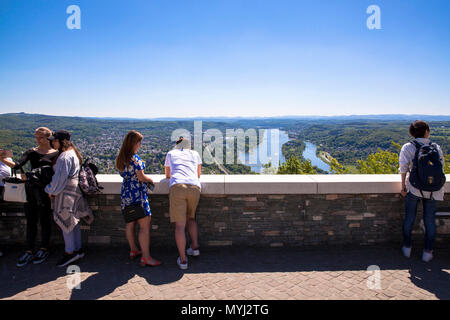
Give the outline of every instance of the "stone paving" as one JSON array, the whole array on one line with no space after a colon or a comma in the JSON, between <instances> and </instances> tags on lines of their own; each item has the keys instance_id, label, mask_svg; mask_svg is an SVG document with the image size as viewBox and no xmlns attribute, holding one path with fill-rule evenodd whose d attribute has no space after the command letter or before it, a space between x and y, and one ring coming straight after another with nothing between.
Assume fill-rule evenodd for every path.
<instances>
[{"instance_id":1,"label":"stone paving","mask_svg":"<svg viewBox=\"0 0 450 320\"><path fill-rule=\"evenodd\" d=\"M206 248L201 251L202 256L189 259L189 269L183 272L177 268L175 249L156 249L151 253L154 257L163 261L164 265L154 268L141 268L138 261L128 261L126 247L89 247L85 258L78 265L81 271L81 289L68 289L67 282L75 276L66 273L66 268L58 268L54 265L61 255L53 253L43 265L29 265L18 269L15 264L19 251L10 247L0 259L0 299L108 299L203 300L218 299L262 300L342 299L450 299L450 250L441 249L435 253L435 259L427 264L420 261L420 252L417 248L410 259L403 258L397 247L380 248L368 247L334 249L329 247L308 249L300 248ZM380 282L376 282L376 271L368 272L367 268L372 265L379 266Z\"/></svg>"}]
</instances>

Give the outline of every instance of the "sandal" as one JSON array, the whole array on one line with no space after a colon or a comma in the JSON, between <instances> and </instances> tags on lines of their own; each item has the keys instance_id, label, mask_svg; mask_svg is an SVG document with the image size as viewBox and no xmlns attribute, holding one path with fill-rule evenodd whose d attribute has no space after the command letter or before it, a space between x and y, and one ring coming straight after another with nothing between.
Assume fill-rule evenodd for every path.
<instances>
[{"instance_id":1,"label":"sandal","mask_svg":"<svg viewBox=\"0 0 450 320\"><path fill-rule=\"evenodd\" d=\"M162 262L158 261L155 259L154 258L155 263L150 263L150 259L151 260L153 259L150 257L146 259L147 258L142 257L140 261L141 262L141 266L146 267L144 266L149 266L154 267L158 266L162 264Z\"/></svg>"},{"instance_id":2,"label":"sandal","mask_svg":"<svg viewBox=\"0 0 450 320\"><path fill-rule=\"evenodd\" d=\"M137 250L138 251L130 251L129 256L130 259L133 260L142 254L141 251Z\"/></svg>"}]
</instances>

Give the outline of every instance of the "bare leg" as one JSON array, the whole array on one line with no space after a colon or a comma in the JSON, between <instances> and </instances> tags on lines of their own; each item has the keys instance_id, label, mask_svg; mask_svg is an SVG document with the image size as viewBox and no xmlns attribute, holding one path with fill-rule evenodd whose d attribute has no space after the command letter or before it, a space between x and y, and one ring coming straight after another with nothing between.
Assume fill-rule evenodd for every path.
<instances>
[{"instance_id":1,"label":"bare leg","mask_svg":"<svg viewBox=\"0 0 450 320\"><path fill-rule=\"evenodd\" d=\"M146 259L150 257L149 249L150 245L150 223L151 219L149 215L148 217L143 218L138 220L140 228L139 233L139 242L141 247L142 253L142 257Z\"/></svg>"},{"instance_id":2,"label":"bare leg","mask_svg":"<svg viewBox=\"0 0 450 320\"><path fill-rule=\"evenodd\" d=\"M143 218L138 220L140 226L139 237L139 241L141 246L142 254L142 258L148 261L148 263L152 265L157 265L161 262L155 259L150 256L150 235L151 217L149 216L145 218Z\"/></svg>"},{"instance_id":3,"label":"bare leg","mask_svg":"<svg viewBox=\"0 0 450 320\"><path fill-rule=\"evenodd\" d=\"M134 221L126 224L126 237L130 247L130 251L138 251L138 248L135 241L135 221Z\"/></svg>"},{"instance_id":4,"label":"bare leg","mask_svg":"<svg viewBox=\"0 0 450 320\"><path fill-rule=\"evenodd\" d=\"M185 254L186 246L186 241L185 232L186 222L175 222L175 238L181 262L184 263L186 262L186 252Z\"/></svg>"},{"instance_id":5,"label":"bare leg","mask_svg":"<svg viewBox=\"0 0 450 320\"><path fill-rule=\"evenodd\" d=\"M199 246L198 241L198 227L197 222L193 219L188 219L188 231L192 242L191 244L191 248L195 250L198 249Z\"/></svg>"}]
</instances>

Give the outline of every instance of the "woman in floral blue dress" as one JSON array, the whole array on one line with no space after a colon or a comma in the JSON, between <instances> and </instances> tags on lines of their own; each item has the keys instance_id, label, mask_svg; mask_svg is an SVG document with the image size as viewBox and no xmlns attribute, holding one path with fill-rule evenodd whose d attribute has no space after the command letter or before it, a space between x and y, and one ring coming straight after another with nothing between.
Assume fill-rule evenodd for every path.
<instances>
[{"instance_id":1,"label":"woman in floral blue dress","mask_svg":"<svg viewBox=\"0 0 450 320\"><path fill-rule=\"evenodd\" d=\"M147 187L146 183L153 183L152 179L144 174L145 164L137 154L138 150L140 149L143 137L139 132L132 130L126 135L116 161L116 167L120 172L120 174L123 178L121 193L121 206L122 210L127 206L138 203L140 203L146 212L146 217L130 222L126 224L126 235L130 248L130 258L133 259L141 255L141 265L157 266L162 263L154 259L150 256L150 234L151 212L147 192ZM139 241L142 251L139 250L135 240L135 227L137 221L140 227L139 234Z\"/></svg>"}]
</instances>

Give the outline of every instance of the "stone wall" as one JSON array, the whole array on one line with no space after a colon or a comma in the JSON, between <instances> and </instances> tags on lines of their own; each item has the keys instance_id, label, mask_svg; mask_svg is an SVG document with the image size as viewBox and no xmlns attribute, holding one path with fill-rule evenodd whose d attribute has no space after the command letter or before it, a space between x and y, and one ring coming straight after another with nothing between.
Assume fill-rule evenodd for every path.
<instances>
[{"instance_id":1,"label":"stone wall","mask_svg":"<svg viewBox=\"0 0 450 320\"><path fill-rule=\"evenodd\" d=\"M308 182L307 187L299 185L306 183L297 180L293 182L278 181L276 177L251 178L235 177L233 183L224 182L223 191L216 180L224 177L211 177L202 178L210 181L203 184L203 190L197 213L197 219L199 226L199 238L201 246L303 246L322 245L329 246L356 245L401 244L401 229L404 212L404 201L398 193L367 193L363 190L374 190L380 188L385 191L392 190L391 183L384 181L385 177L378 178L383 182L374 189L372 182L356 180L345 183L345 188L338 185L346 179L336 180L338 184L330 187L328 182ZM105 184L105 194L89 198L89 202L96 218L92 225L82 225L84 243L109 244L126 244L125 227L120 208L120 182L117 177L98 179ZM157 187L150 202L152 212L151 245L157 247L175 247L173 227L169 221L168 183L161 177L156 177ZM0 205L0 244L22 244L25 240L25 220L22 204L4 203ZM438 232L436 247L447 247L450 239L450 217L437 217ZM419 208L414 236L416 246L422 247L423 232L420 221L422 214ZM54 224L53 235L53 243L64 243L59 228ZM439 202L439 207L450 207L450 194L446 193L444 202ZM303 193L298 193L299 188L310 188ZM343 193L330 193L338 188ZM241 183L235 179L245 179Z\"/></svg>"}]
</instances>

